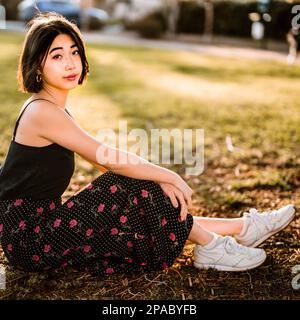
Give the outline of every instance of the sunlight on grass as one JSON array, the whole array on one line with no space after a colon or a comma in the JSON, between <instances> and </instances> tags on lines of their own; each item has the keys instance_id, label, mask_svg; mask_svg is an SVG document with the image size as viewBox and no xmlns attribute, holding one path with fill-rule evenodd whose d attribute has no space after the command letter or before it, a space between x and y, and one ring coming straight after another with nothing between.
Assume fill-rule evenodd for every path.
<instances>
[{"instance_id":1,"label":"sunlight on grass","mask_svg":"<svg viewBox=\"0 0 300 320\"><path fill-rule=\"evenodd\" d=\"M290 190L291 188L287 180L288 177L283 175L276 170L271 168L267 169L267 168L263 170L265 171L258 172L254 172L252 178L245 179L243 180L233 181L230 185L231 188L236 190L241 191L248 189L264 188L268 189L269 188L273 188L277 187L282 188L286 190Z\"/></svg>"},{"instance_id":2,"label":"sunlight on grass","mask_svg":"<svg viewBox=\"0 0 300 320\"><path fill-rule=\"evenodd\" d=\"M118 48L118 52L110 47L93 46L91 56L94 64L101 77L101 70L113 70L117 64L119 70L117 77L124 73L128 74L125 80L134 83L131 87L121 87L110 94L111 98L120 105L124 117L134 118L134 126L143 126L145 117L156 127L205 128L207 140L221 138L226 132L232 134L237 140L250 146L258 146L255 139L259 133L263 144L259 143L260 147L268 148L274 141L269 141L274 137L277 143L291 145L292 141L299 138L298 122L300 117L298 97L295 84L292 90L287 77L291 67L275 62L275 71L271 76L266 76L272 67L272 62L250 61L245 60L200 56L194 53L170 52L154 50L141 51ZM174 69L174 65L184 62L189 65L205 64L205 68L219 74L219 79L207 77L207 72L196 74L188 74ZM228 72L237 76L230 78L226 76ZM298 138L294 137L295 130ZM274 133L274 126L278 129ZM295 83L299 81L294 79Z\"/></svg>"},{"instance_id":3,"label":"sunlight on grass","mask_svg":"<svg viewBox=\"0 0 300 320\"><path fill-rule=\"evenodd\" d=\"M84 129L93 135L96 136L99 130L107 128L115 129L118 124L118 120L120 116L118 108L115 104L104 95L99 94L97 95L87 95L82 92L86 89L84 87L79 91L78 89L76 92L71 94L68 100L68 103L75 116L78 120Z\"/></svg>"}]
</instances>

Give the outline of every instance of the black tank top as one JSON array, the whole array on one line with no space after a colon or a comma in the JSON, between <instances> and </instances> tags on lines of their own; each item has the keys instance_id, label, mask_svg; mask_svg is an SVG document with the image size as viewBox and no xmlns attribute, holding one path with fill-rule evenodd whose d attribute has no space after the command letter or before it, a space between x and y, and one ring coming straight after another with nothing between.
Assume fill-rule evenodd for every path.
<instances>
[{"instance_id":1,"label":"black tank top","mask_svg":"<svg viewBox=\"0 0 300 320\"><path fill-rule=\"evenodd\" d=\"M19 198L46 199L50 199L60 197L64 192L68 186L71 178L74 172L74 152L71 151L55 143L41 147L28 146L15 141L16 131L21 117L28 105L32 102L38 100L47 100L45 99L36 99L29 102L22 111L16 122L12 139L3 164L0 170L0 200L14 199Z\"/></svg>"}]
</instances>

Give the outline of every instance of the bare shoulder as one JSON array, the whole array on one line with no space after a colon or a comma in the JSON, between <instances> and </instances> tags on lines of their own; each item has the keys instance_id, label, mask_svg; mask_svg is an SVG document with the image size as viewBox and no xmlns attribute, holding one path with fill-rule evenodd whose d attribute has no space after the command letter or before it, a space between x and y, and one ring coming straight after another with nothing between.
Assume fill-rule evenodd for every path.
<instances>
[{"instance_id":1,"label":"bare shoulder","mask_svg":"<svg viewBox=\"0 0 300 320\"><path fill-rule=\"evenodd\" d=\"M28 116L32 121L37 122L40 124L51 121L55 123L66 120L70 119L70 118L65 111L59 106L49 101L45 100L36 100L38 101L33 101L31 104L30 110L26 111L26 112Z\"/></svg>"}]
</instances>

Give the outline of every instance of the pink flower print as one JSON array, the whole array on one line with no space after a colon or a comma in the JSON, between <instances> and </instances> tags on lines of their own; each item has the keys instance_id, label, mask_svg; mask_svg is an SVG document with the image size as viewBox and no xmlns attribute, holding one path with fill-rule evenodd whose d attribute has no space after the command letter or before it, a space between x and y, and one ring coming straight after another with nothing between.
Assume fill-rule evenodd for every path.
<instances>
[{"instance_id":1,"label":"pink flower print","mask_svg":"<svg viewBox=\"0 0 300 320\"><path fill-rule=\"evenodd\" d=\"M111 231L111 235L115 235L119 233L117 232L119 232L117 228L112 228Z\"/></svg>"},{"instance_id":2,"label":"pink flower print","mask_svg":"<svg viewBox=\"0 0 300 320\"><path fill-rule=\"evenodd\" d=\"M75 228L73 227L77 226L78 223L77 220L73 219L69 222L70 228Z\"/></svg>"},{"instance_id":3,"label":"pink flower print","mask_svg":"<svg viewBox=\"0 0 300 320\"><path fill-rule=\"evenodd\" d=\"M63 255L63 256L68 254L70 251L70 249L66 249L66 251L65 249L62 255Z\"/></svg>"},{"instance_id":4,"label":"pink flower print","mask_svg":"<svg viewBox=\"0 0 300 320\"><path fill-rule=\"evenodd\" d=\"M174 233L170 233L169 236L169 238L173 241L175 241L176 237Z\"/></svg>"},{"instance_id":5,"label":"pink flower print","mask_svg":"<svg viewBox=\"0 0 300 320\"><path fill-rule=\"evenodd\" d=\"M165 217L164 217L161 222L161 226L164 227L167 223L167 221Z\"/></svg>"},{"instance_id":6,"label":"pink flower print","mask_svg":"<svg viewBox=\"0 0 300 320\"><path fill-rule=\"evenodd\" d=\"M133 202L136 206L138 203L137 196L136 198L135 196Z\"/></svg>"},{"instance_id":7,"label":"pink flower print","mask_svg":"<svg viewBox=\"0 0 300 320\"><path fill-rule=\"evenodd\" d=\"M54 228L58 228L59 227L61 223L61 219L56 219L53 224Z\"/></svg>"},{"instance_id":8,"label":"pink flower print","mask_svg":"<svg viewBox=\"0 0 300 320\"><path fill-rule=\"evenodd\" d=\"M67 203L67 207L70 208L72 208L74 206L74 202L72 201L71 201Z\"/></svg>"},{"instance_id":9,"label":"pink flower print","mask_svg":"<svg viewBox=\"0 0 300 320\"><path fill-rule=\"evenodd\" d=\"M127 218L126 216L122 215L120 218L120 222L122 223L126 223L128 219Z\"/></svg>"},{"instance_id":10,"label":"pink flower print","mask_svg":"<svg viewBox=\"0 0 300 320\"><path fill-rule=\"evenodd\" d=\"M144 208L140 208L140 213L142 216L145 215Z\"/></svg>"},{"instance_id":11,"label":"pink flower print","mask_svg":"<svg viewBox=\"0 0 300 320\"><path fill-rule=\"evenodd\" d=\"M38 214L42 214L44 210L41 206L40 208L37 208L37 212Z\"/></svg>"},{"instance_id":12,"label":"pink flower print","mask_svg":"<svg viewBox=\"0 0 300 320\"><path fill-rule=\"evenodd\" d=\"M19 227L21 230L25 230L26 228L26 223L23 219L21 222L20 220Z\"/></svg>"},{"instance_id":13,"label":"pink flower print","mask_svg":"<svg viewBox=\"0 0 300 320\"><path fill-rule=\"evenodd\" d=\"M34 232L38 234L39 232L40 234L40 226L36 226L34 230Z\"/></svg>"},{"instance_id":14,"label":"pink flower print","mask_svg":"<svg viewBox=\"0 0 300 320\"><path fill-rule=\"evenodd\" d=\"M87 187L88 190L91 190L93 187L92 183L91 185L90 183Z\"/></svg>"},{"instance_id":15,"label":"pink flower print","mask_svg":"<svg viewBox=\"0 0 300 320\"><path fill-rule=\"evenodd\" d=\"M148 196L148 191L146 190L142 190L142 196L143 198L147 198Z\"/></svg>"},{"instance_id":16,"label":"pink flower print","mask_svg":"<svg viewBox=\"0 0 300 320\"><path fill-rule=\"evenodd\" d=\"M132 241L128 241L127 244L128 247L131 248L133 247L133 242Z\"/></svg>"},{"instance_id":17,"label":"pink flower print","mask_svg":"<svg viewBox=\"0 0 300 320\"><path fill-rule=\"evenodd\" d=\"M40 259L41 258L37 255L33 255L32 258L33 261L38 262Z\"/></svg>"},{"instance_id":18,"label":"pink flower print","mask_svg":"<svg viewBox=\"0 0 300 320\"><path fill-rule=\"evenodd\" d=\"M116 204L114 204L111 209L111 211L113 211L117 208Z\"/></svg>"},{"instance_id":19,"label":"pink flower print","mask_svg":"<svg viewBox=\"0 0 300 320\"><path fill-rule=\"evenodd\" d=\"M162 266L165 271L168 267L168 264L165 262L164 261Z\"/></svg>"},{"instance_id":20,"label":"pink flower print","mask_svg":"<svg viewBox=\"0 0 300 320\"><path fill-rule=\"evenodd\" d=\"M93 229L87 229L86 234L87 237L90 237L93 233Z\"/></svg>"},{"instance_id":21,"label":"pink flower print","mask_svg":"<svg viewBox=\"0 0 300 320\"><path fill-rule=\"evenodd\" d=\"M105 207L105 206L106 205L101 203L98 207L98 212L103 212Z\"/></svg>"},{"instance_id":22,"label":"pink flower print","mask_svg":"<svg viewBox=\"0 0 300 320\"><path fill-rule=\"evenodd\" d=\"M3 229L3 224L0 224L0 233L2 233Z\"/></svg>"},{"instance_id":23,"label":"pink flower print","mask_svg":"<svg viewBox=\"0 0 300 320\"><path fill-rule=\"evenodd\" d=\"M91 246L89 245L84 245L83 250L86 254L87 253L91 251Z\"/></svg>"},{"instance_id":24,"label":"pink flower print","mask_svg":"<svg viewBox=\"0 0 300 320\"><path fill-rule=\"evenodd\" d=\"M103 262L103 266L107 266L109 262L106 260Z\"/></svg>"},{"instance_id":25,"label":"pink flower print","mask_svg":"<svg viewBox=\"0 0 300 320\"><path fill-rule=\"evenodd\" d=\"M7 250L10 252L14 251L13 250L13 248L12 244L8 244L7 246Z\"/></svg>"},{"instance_id":26,"label":"pink flower print","mask_svg":"<svg viewBox=\"0 0 300 320\"><path fill-rule=\"evenodd\" d=\"M138 239L144 239L145 236L143 235L138 234L138 236L137 234Z\"/></svg>"},{"instance_id":27,"label":"pink flower print","mask_svg":"<svg viewBox=\"0 0 300 320\"><path fill-rule=\"evenodd\" d=\"M105 257L110 257L112 255L111 252L107 252L109 253L105 253L104 256Z\"/></svg>"},{"instance_id":28,"label":"pink flower print","mask_svg":"<svg viewBox=\"0 0 300 320\"><path fill-rule=\"evenodd\" d=\"M52 202L49 207L50 207L50 210L54 210L55 208L56 207L54 202Z\"/></svg>"},{"instance_id":29,"label":"pink flower print","mask_svg":"<svg viewBox=\"0 0 300 320\"><path fill-rule=\"evenodd\" d=\"M23 201L22 199L16 199L15 203L14 201L14 206L18 206L22 205Z\"/></svg>"},{"instance_id":30,"label":"pink flower print","mask_svg":"<svg viewBox=\"0 0 300 320\"><path fill-rule=\"evenodd\" d=\"M47 253L51 250L51 246L49 245L45 245L44 248L44 253Z\"/></svg>"},{"instance_id":31,"label":"pink flower print","mask_svg":"<svg viewBox=\"0 0 300 320\"><path fill-rule=\"evenodd\" d=\"M129 258L128 258L125 260L129 263L132 263L133 261L133 259Z\"/></svg>"},{"instance_id":32,"label":"pink flower print","mask_svg":"<svg viewBox=\"0 0 300 320\"><path fill-rule=\"evenodd\" d=\"M62 263L61 267L63 268L67 267L68 263L69 262L65 262L63 263Z\"/></svg>"},{"instance_id":33,"label":"pink flower print","mask_svg":"<svg viewBox=\"0 0 300 320\"><path fill-rule=\"evenodd\" d=\"M117 189L116 185L114 185L110 187L110 189L111 193L115 193L117 190Z\"/></svg>"},{"instance_id":34,"label":"pink flower print","mask_svg":"<svg viewBox=\"0 0 300 320\"><path fill-rule=\"evenodd\" d=\"M114 273L114 269L112 268L107 268L106 271L107 274L113 274Z\"/></svg>"},{"instance_id":35,"label":"pink flower print","mask_svg":"<svg viewBox=\"0 0 300 320\"><path fill-rule=\"evenodd\" d=\"M147 264L147 262L141 262L140 265L142 266L146 266Z\"/></svg>"}]
</instances>

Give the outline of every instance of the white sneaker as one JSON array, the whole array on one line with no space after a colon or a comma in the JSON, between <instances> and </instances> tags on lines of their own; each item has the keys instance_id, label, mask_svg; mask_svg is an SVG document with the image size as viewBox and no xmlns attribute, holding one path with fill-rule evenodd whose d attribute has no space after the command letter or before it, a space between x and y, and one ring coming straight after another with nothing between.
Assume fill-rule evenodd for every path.
<instances>
[{"instance_id":1,"label":"white sneaker","mask_svg":"<svg viewBox=\"0 0 300 320\"><path fill-rule=\"evenodd\" d=\"M196 245L194 251L194 267L201 269L206 269L213 268L222 271L242 271L251 269L256 267L260 265L264 262L266 258L266 254L263 249L253 248L249 248L238 244L234 238L227 236L223 237L215 234L213 240L204 246Z\"/></svg>"},{"instance_id":2,"label":"white sneaker","mask_svg":"<svg viewBox=\"0 0 300 320\"><path fill-rule=\"evenodd\" d=\"M293 205L288 205L276 210L260 213L255 209L250 209L250 211L244 214L244 225L241 233L237 236L234 237L239 243L245 246L252 247L256 247L268 238L279 231L286 227L293 219L295 215L295 209Z\"/></svg>"}]
</instances>

